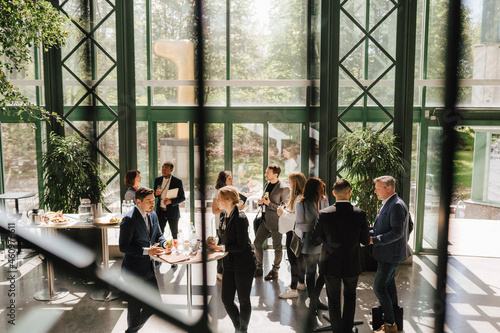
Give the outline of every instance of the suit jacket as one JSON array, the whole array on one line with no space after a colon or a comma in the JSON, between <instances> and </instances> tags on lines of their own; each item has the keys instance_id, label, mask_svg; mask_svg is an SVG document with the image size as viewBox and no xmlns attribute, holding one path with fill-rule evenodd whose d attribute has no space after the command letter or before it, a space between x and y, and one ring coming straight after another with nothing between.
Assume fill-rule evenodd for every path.
<instances>
[{"instance_id":1,"label":"suit jacket","mask_svg":"<svg viewBox=\"0 0 500 333\"><path fill-rule=\"evenodd\" d=\"M376 260L381 262L396 263L404 261L411 255L409 247L407 243L409 215L407 207L403 200L394 194L386 203L379 212L376 218L372 232L373 242L373 251L372 255Z\"/></svg>"},{"instance_id":2,"label":"suit jacket","mask_svg":"<svg viewBox=\"0 0 500 333\"><path fill-rule=\"evenodd\" d=\"M345 278L357 276L362 272L360 260L360 243L365 245L369 244L370 240L368 225L365 212L348 202L339 202L320 211L319 222L311 238L311 242L323 243L323 245L320 262L320 269L324 275L340 278Z\"/></svg>"},{"instance_id":3,"label":"suit jacket","mask_svg":"<svg viewBox=\"0 0 500 333\"><path fill-rule=\"evenodd\" d=\"M172 203L169 205L167 205L166 215L168 220L174 220L180 218L180 213L179 204L185 201L185 194L183 188L183 184L181 180L175 176L171 175L171 179L169 189L179 188L177 198L171 199ZM158 188L158 186L161 186L163 181L163 177L156 177L154 184L154 189ZM154 196L157 197L156 209L157 215L161 209L160 202L160 196Z\"/></svg>"},{"instance_id":4,"label":"suit jacket","mask_svg":"<svg viewBox=\"0 0 500 333\"><path fill-rule=\"evenodd\" d=\"M236 207L231 213L226 222L225 228L223 231L222 224L227 211L223 211L220 215L221 227L219 227L218 234L221 240L221 243L225 245L225 250L229 254L223 258L223 264L224 270L231 271L240 271L255 270L255 259L248 233L249 223L245 213Z\"/></svg>"},{"instance_id":5,"label":"suit jacket","mask_svg":"<svg viewBox=\"0 0 500 333\"><path fill-rule=\"evenodd\" d=\"M279 217L277 214L277 209L279 205L283 202L287 203L289 199L290 189L282 183L278 181L269 195L270 204L268 206L264 205L265 207L265 221L263 221L265 227L270 230L278 230L279 221ZM265 193L268 186L271 182L267 182L264 187L263 193Z\"/></svg>"},{"instance_id":6,"label":"suit jacket","mask_svg":"<svg viewBox=\"0 0 500 333\"><path fill-rule=\"evenodd\" d=\"M155 261L151 260L149 256L143 254L143 248L147 248L159 242L162 247L166 241L160 229L157 216L154 211L149 215L150 223L150 238L148 235L145 222L138 208L134 207L135 208L124 216L120 224L119 247L121 252L125 254L122 264L122 268L144 278L151 276L155 271Z\"/></svg>"}]
</instances>

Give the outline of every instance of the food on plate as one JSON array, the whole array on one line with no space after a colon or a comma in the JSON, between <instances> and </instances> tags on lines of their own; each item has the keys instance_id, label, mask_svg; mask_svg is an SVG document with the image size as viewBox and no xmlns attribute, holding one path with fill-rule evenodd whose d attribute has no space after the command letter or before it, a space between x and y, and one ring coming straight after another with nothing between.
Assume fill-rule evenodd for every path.
<instances>
[{"instance_id":1,"label":"food on plate","mask_svg":"<svg viewBox=\"0 0 500 333\"><path fill-rule=\"evenodd\" d=\"M210 235L207 239L207 243L210 244L215 245L216 241L215 237L211 236Z\"/></svg>"},{"instance_id":2,"label":"food on plate","mask_svg":"<svg viewBox=\"0 0 500 333\"><path fill-rule=\"evenodd\" d=\"M44 218L44 222L47 223L51 222L54 223L61 223L69 221L69 218L65 217L62 212L62 210L60 210L56 212L50 212L45 213Z\"/></svg>"},{"instance_id":3,"label":"food on plate","mask_svg":"<svg viewBox=\"0 0 500 333\"><path fill-rule=\"evenodd\" d=\"M116 223L121 222L122 218L123 217L114 216L108 221L111 223Z\"/></svg>"}]
</instances>

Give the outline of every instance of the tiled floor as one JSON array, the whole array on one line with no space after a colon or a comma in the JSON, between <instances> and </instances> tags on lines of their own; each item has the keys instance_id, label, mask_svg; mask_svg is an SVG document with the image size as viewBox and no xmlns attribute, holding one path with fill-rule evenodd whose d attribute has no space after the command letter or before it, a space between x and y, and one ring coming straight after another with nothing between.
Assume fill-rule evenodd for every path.
<instances>
[{"instance_id":1,"label":"tiled floor","mask_svg":"<svg viewBox=\"0 0 500 333\"><path fill-rule=\"evenodd\" d=\"M43 309L47 319L51 313L60 318L50 332L69 332L73 333L96 332L110 333L123 332L126 328L126 305L121 298L110 302L97 302L90 299L88 294L98 287L82 277L69 277L64 267L56 267L56 286L70 289L70 294L61 300L50 302L34 301L33 294L46 286L45 267L38 256L19 261L19 272L21 276L16 282L16 327L8 324L8 291L10 287L5 267L6 261L0 262L3 266L0 275L0 332L12 332L24 322L29 321L28 312L33 309ZM450 258L447 297L447 332L500 332L500 259L458 256ZM307 292L301 292L297 300L279 300L278 295L289 282L288 264L283 262L278 281L268 282L258 279L254 281L252 292L252 303L253 309L249 332L258 333L273 332L312 332L302 326L306 322L307 310ZM397 278L400 302L405 312L404 332L433 332L434 320L434 311L442 309L441 301L434 296L435 274L437 258L433 256L414 256L412 265L401 265L398 271ZM160 287L163 302L172 305L182 318L186 318L186 268L181 264L175 271L165 264L160 267ZM220 300L220 282L215 281L215 262L208 265L209 319L215 332L234 332ZM371 332L369 324L370 308L378 304L372 290L373 272L366 272L361 275L359 283L356 318L364 321L359 327L359 333ZM200 316L202 309L201 284L201 266L193 266L193 316ZM182 332L174 326L153 315L141 332ZM31 333L43 328L43 320L29 325ZM270 268L269 260L273 254L267 251L265 270ZM316 324L320 325L328 323L322 318L315 318ZM113 260L113 267L118 268L121 260ZM326 302L324 290L321 298Z\"/></svg>"}]
</instances>

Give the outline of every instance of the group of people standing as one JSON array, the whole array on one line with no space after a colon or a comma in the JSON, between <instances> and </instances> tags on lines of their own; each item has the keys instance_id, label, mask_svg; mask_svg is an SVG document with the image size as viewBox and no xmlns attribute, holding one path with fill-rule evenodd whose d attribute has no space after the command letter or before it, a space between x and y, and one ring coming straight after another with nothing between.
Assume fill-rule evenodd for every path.
<instances>
[{"instance_id":1,"label":"group of people standing","mask_svg":"<svg viewBox=\"0 0 500 333\"><path fill-rule=\"evenodd\" d=\"M317 177L306 178L301 172L289 173L289 186L279 180L281 169L277 164L270 164L266 170L265 177L267 181L258 203L262 210L262 221L256 231L253 249L249 234L249 222L241 207L239 190L232 186L231 172L221 171L216 182L217 194L214 198L212 212L218 215L217 231L219 244L207 244L209 249L228 253L217 266L217 278L222 281L221 298L225 308L237 332L247 332L251 314L250 296L253 279L263 277L266 282L277 279L282 257L282 235L286 232L286 249L291 271L291 284L279 297L284 299L298 297L298 290L306 290L310 299L310 310L329 309L333 332L353 332L357 282L361 272L360 245L373 244L373 256L379 263L372 288L382 307L384 324L374 333L397 332L393 310L398 304L395 275L398 265L410 256L407 240L409 215L407 207L395 192L395 179L389 175L375 179L375 192L382 205L374 223L373 230L369 230L365 212L350 203L351 187L347 180L341 179L335 182L332 190L337 202L329 207L324 183ZM172 237L176 239L179 216L178 204L185 200L182 181L172 175L173 164L166 162L162 168L162 176L155 180L155 191L142 187L135 191L136 207L123 218L120 227L120 250L125 253L122 267L132 271L157 288L155 274L155 262L150 260L149 255L159 253L166 240L162 233L168 221ZM137 332L151 314L134 302L129 302L128 332ZM264 277L263 266L264 250L263 245L270 236L272 238L274 253L272 268ZM304 242L300 253L294 254L290 245L295 234ZM326 283L328 306L319 302L319 294ZM167 198L165 190L179 188L177 198ZM344 305L341 310L341 294L343 284ZM234 301L238 293L239 309ZM157 197L156 213L152 211ZM283 224L291 226L284 229Z\"/></svg>"}]
</instances>

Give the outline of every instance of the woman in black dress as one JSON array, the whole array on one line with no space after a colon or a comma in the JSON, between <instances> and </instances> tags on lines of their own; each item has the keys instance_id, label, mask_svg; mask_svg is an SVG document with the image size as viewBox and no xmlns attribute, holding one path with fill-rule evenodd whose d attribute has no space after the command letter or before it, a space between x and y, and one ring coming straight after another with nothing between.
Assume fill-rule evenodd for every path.
<instances>
[{"instance_id":1,"label":"woman in black dress","mask_svg":"<svg viewBox=\"0 0 500 333\"><path fill-rule=\"evenodd\" d=\"M244 212L238 209L239 196L236 188L232 186L226 186L219 189L218 200L219 207L223 210L220 215L221 225L218 232L222 245L217 245L209 244L207 248L217 251L225 251L229 253L223 259L223 274L221 298L227 312L232 321L237 332L247 332L249 322L251 314L251 307L250 296L254 273L256 268L255 259L248 233L249 223L247 218ZM240 305L239 310L234 301L236 292L237 292Z\"/></svg>"}]
</instances>

